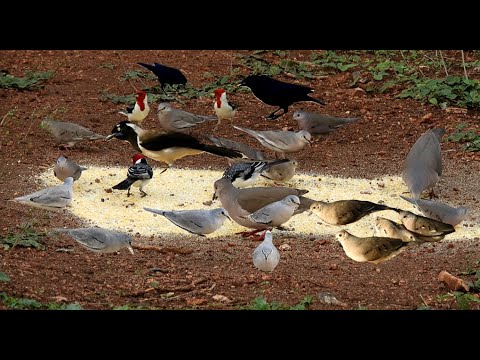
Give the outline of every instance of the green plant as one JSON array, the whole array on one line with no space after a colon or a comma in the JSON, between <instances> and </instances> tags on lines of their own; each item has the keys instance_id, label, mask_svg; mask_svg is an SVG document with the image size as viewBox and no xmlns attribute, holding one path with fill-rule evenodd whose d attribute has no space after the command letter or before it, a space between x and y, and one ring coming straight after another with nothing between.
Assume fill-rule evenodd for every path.
<instances>
[{"instance_id":1,"label":"green plant","mask_svg":"<svg viewBox=\"0 0 480 360\"><path fill-rule=\"evenodd\" d=\"M125 81L133 79L137 79L141 78L151 80L156 80L157 78L154 74L145 72L140 70L131 70L120 76L120 81Z\"/></svg>"},{"instance_id":2,"label":"green plant","mask_svg":"<svg viewBox=\"0 0 480 360\"><path fill-rule=\"evenodd\" d=\"M427 102L445 109L448 106L464 107L477 110L480 109L480 82L477 80L468 79L458 76L448 76L442 79L423 78L416 80L414 84L400 93L397 97L402 98L412 98L423 102Z\"/></svg>"},{"instance_id":3,"label":"green plant","mask_svg":"<svg viewBox=\"0 0 480 360\"><path fill-rule=\"evenodd\" d=\"M0 88L7 88L23 90L36 90L41 88L44 86L42 82L51 78L54 72L52 71L37 72L27 71L24 77L16 77L12 75L0 71Z\"/></svg>"},{"instance_id":4,"label":"green plant","mask_svg":"<svg viewBox=\"0 0 480 360\"><path fill-rule=\"evenodd\" d=\"M465 143L464 150L473 152L480 151L480 135L475 132L470 130L468 131L463 131L467 124L462 123L462 124L457 125L456 132L452 134L447 137L447 141L457 142L461 143Z\"/></svg>"},{"instance_id":5,"label":"green plant","mask_svg":"<svg viewBox=\"0 0 480 360\"><path fill-rule=\"evenodd\" d=\"M7 118L10 117L15 117L15 112L17 111L17 107L13 107L15 108L9 110L2 118L0 122L0 126L2 126Z\"/></svg>"},{"instance_id":6,"label":"green plant","mask_svg":"<svg viewBox=\"0 0 480 360\"><path fill-rule=\"evenodd\" d=\"M33 228L31 223L25 223L20 226L20 233L11 233L4 237L0 237L0 244L3 244L5 250L7 250L15 245L15 246L28 247L32 247L36 249L43 249L44 247L41 242L42 237L44 237L46 233L39 233Z\"/></svg>"},{"instance_id":7,"label":"green plant","mask_svg":"<svg viewBox=\"0 0 480 360\"><path fill-rule=\"evenodd\" d=\"M468 293L464 293L455 291L456 292L451 293L451 294L455 299L457 306L459 310L470 310L471 308L471 303L476 303L480 304L480 299L479 299L472 294Z\"/></svg>"},{"instance_id":8,"label":"green plant","mask_svg":"<svg viewBox=\"0 0 480 360\"><path fill-rule=\"evenodd\" d=\"M298 304L291 306L274 301L270 303L263 297L258 297L252 300L251 304L245 307L242 307L242 309L247 310L304 310L308 309L313 302L313 296L305 296Z\"/></svg>"},{"instance_id":9,"label":"green plant","mask_svg":"<svg viewBox=\"0 0 480 360\"><path fill-rule=\"evenodd\" d=\"M11 279L10 278L8 275L2 272L0 272L0 281L6 282L10 282Z\"/></svg>"},{"instance_id":10,"label":"green plant","mask_svg":"<svg viewBox=\"0 0 480 360\"><path fill-rule=\"evenodd\" d=\"M33 299L25 298L19 298L8 296L5 292L0 292L0 301L2 301L4 305L11 309L36 309L59 310L81 310L83 309L80 305L75 303L71 304L63 304L53 303L43 304Z\"/></svg>"},{"instance_id":11,"label":"green plant","mask_svg":"<svg viewBox=\"0 0 480 360\"><path fill-rule=\"evenodd\" d=\"M107 63L103 64L97 67L102 68L106 68L111 70L115 69L116 65L112 63Z\"/></svg>"}]
</instances>

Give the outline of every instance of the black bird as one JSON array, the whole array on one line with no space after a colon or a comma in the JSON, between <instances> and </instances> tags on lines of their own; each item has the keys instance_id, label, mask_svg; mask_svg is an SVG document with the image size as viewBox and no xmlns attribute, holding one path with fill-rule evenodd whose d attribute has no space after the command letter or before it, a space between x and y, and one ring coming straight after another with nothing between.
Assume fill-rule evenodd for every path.
<instances>
[{"instance_id":1,"label":"black bird","mask_svg":"<svg viewBox=\"0 0 480 360\"><path fill-rule=\"evenodd\" d=\"M269 115L266 119L273 120L283 115L288 112L288 107L294 103L302 101L310 101L325 105L324 101L310 97L309 94L314 91L313 89L305 86L279 81L264 75L249 75L239 85L249 87L254 95L261 101L266 104L280 107ZM279 115L275 114L283 108L283 112Z\"/></svg>"},{"instance_id":2,"label":"black bird","mask_svg":"<svg viewBox=\"0 0 480 360\"><path fill-rule=\"evenodd\" d=\"M165 163L170 167L178 159L188 155L196 155L205 152L210 153L214 155L232 158L243 158L242 153L228 148L204 144L194 137L187 134L174 132L164 133L154 130L145 130L131 122L123 121L113 127L111 134L107 136L106 141L115 138L129 142L134 148L145 156Z\"/></svg>"},{"instance_id":3,"label":"black bird","mask_svg":"<svg viewBox=\"0 0 480 360\"><path fill-rule=\"evenodd\" d=\"M153 172L152 168L148 164L145 158L142 154L135 154L132 159L133 163L129 168L127 174L127 178L118 184L112 187L112 189L123 190L127 190L127 196L130 196L130 188L132 185L139 188L142 197L148 195L143 191L143 187L151 180L153 176Z\"/></svg>"},{"instance_id":4,"label":"black bird","mask_svg":"<svg viewBox=\"0 0 480 360\"><path fill-rule=\"evenodd\" d=\"M175 68L164 65L158 63L154 63L153 65L142 63L139 62L138 64L146 68L154 73L157 77L160 84L161 89L164 90L164 86L168 84L170 85L179 84L184 85L187 83L187 79L180 70Z\"/></svg>"}]
</instances>

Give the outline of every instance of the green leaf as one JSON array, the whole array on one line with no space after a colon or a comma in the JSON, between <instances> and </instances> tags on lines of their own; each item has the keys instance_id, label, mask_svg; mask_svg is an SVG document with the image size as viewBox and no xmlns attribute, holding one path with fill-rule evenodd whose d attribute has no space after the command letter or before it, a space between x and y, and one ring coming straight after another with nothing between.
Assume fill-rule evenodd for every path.
<instances>
[{"instance_id":1,"label":"green leaf","mask_svg":"<svg viewBox=\"0 0 480 360\"><path fill-rule=\"evenodd\" d=\"M0 281L6 282L10 282L11 281L10 277L6 274L2 272L0 272Z\"/></svg>"},{"instance_id":2,"label":"green leaf","mask_svg":"<svg viewBox=\"0 0 480 360\"><path fill-rule=\"evenodd\" d=\"M438 105L438 102L436 98L431 98L430 97L429 102L434 105Z\"/></svg>"}]
</instances>

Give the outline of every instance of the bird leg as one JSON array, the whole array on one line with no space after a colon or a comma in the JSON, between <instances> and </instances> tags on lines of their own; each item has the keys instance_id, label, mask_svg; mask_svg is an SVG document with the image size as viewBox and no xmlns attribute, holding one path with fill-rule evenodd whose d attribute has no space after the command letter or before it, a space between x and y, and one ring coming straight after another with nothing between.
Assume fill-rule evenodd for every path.
<instances>
[{"instance_id":1,"label":"bird leg","mask_svg":"<svg viewBox=\"0 0 480 360\"><path fill-rule=\"evenodd\" d=\"M127 195L128 198L130 195L130 188L128 188Z\"/></svg>"},{"instance_id":2,"label":"bird leg","mask_svg":"<svg viewBox=\"0 0 480 360\"><path fill-rule=\"evenodd\" d=\"M218 121L215 127L214 128L214 132L216 132L221 122L221 119L218 119Z\"/></svg>"},{"instance_id":3,"label":"bird leg","mask_svg":"<svg viewBox=\"0 0 480 360\"><path fill-rule=\"evenodd\" d=\"M247 237L252 236L258 233L259 232L263 231L263 229L256 229L251 231L239 232L235 234L241 234L243 238L244 237Z\"/></svg>"},{"instance_id":4,"label":"bird leg","mask_svg":"<svg viewBox=\"0 0 480 360\"><path fill-rule=\"evenodd\" d=\"M147 194L147 193L142 190L144 189L140 188L140 192L142 195L141 196L142 198L148 195Z\"/></svg>"},{"instance_id":5,"label":"bird leg","mask_svg":"<svg viewBox=\"0 0 480 360\"><path fill-rule=\"evenodd\" d=\"M278 118L286 113L286 110L284 108L280 107L265 118L268 120L274 120ZM283 112L281 114L277 115L275 115L279 110L283 110Z\"/></svg>"},{"instance_id":6,"label":"bird leg","mask_svg":"<svg viewBox=\"0 0 480 360\"><path fill-rule=\"evenodd\" d=\"M433 187L428 194L428 195L430 199L437 198L439 197L435 194Z\"/></svg>"}]
</instances>

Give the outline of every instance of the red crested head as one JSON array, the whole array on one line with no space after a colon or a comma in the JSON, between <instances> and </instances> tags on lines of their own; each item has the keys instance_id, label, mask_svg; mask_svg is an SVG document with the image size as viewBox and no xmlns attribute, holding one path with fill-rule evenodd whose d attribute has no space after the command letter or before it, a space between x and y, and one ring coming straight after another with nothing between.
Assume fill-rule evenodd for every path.
<instances>
[{"instance_id":1,"label":"red crested head","mask_svg":"<svg viewBox=\"0 0 480 360\"><path fill-rule=\"evenodd\" d=\"M140 160L145 158L143 154L135 154L132 158L133 164L135 164Z\"/></svg>"},{"instance_id":2,"label":"red crested head","mask_svg":"<svg viewBox=\"0 0 480 360\"><path fill-rule=\"evenodd\" d=\"M214 89L214 93L216 101L217 107L220 108L221 106L221 101L220 99L223 93L225 93L225 90L220 88L215 90Z\"/></svg>"},{"instance_id":3,"label":"red crested head","mask_svg":"<svg viewBox=\"0 0 480 360\"><path fill-rule=\"evenodd\" d=\"M147 95L148 94L144 91L140 90L141 91L137 91L136 96L136 101L141 111L144 111L145 107L145 105L144 101Z\"/></svg>"}]
</instances>

